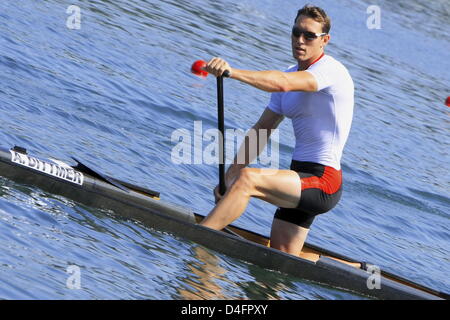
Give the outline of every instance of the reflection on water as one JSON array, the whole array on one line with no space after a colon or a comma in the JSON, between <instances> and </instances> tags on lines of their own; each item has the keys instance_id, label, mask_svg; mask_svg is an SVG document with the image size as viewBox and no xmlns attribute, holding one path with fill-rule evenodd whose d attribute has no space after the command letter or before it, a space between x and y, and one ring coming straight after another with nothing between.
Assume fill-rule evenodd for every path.
<instances>
[{"instance_id":1,"label":"reflection on water","mask_svg":"<svg viewBox=\"0 0 450 320\"><path fill-rule=\"evenodd\" d=\"M177 290L181 299L213 299L218 300L231 298L227 292L224 284L230 282L229 275L230 269L238 272L243 271L240 279L234 279L241 292L238 296L234 296L233 299L266 300L277 300L282 299L282 293L287 291L289 287L293 287L293 283L289 280L290 278L277 272L271 272L268 274L266 270L260 268L252 264L245 263L245 270L242 270L242 266L237 266L233 264L227 264L227 268L221 267L225 262L216 254L207 249L197 246L192 249L194 261L188 264L190 276L185 278L185 283L189 285L191 289L183 288Z\"/></svg>"},{"instance_id":2,"label":"reflection on water","mask_svg":"<svg viewBox=\"0 0 450 320\"><path fill-rule=\"evenodd\" d=\"M186 288L180 288L176 291L180 294L180 299L187 299L191 300L198 299L205 299L209 300L214 299L227 299L227 296L222 293L222 287L216 282L221 281L225 281L224 275L227 271L219 265L220 259L203 247L195 246L192 250L196 262L189 263L188 265L190 277L185 279L185 283L193 289L188 291Z\"/></svg>"}]
</instances>

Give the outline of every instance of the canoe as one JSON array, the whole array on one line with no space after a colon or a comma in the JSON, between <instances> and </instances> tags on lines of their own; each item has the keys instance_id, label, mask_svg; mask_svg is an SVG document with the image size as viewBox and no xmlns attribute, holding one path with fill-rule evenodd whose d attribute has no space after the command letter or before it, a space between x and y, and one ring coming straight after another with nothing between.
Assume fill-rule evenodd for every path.
<instances>
[{"instance_id":1,"label":"canoe","mask_svg":"<svg viewBox=\"0 0 450 320\"><path fill-rule=\"evenodd\" d=\"M212 230L197 224L205 217L182 205L161 201L159 192L125 182L103 174L97 168L92 169L73 157L74 165L69 165L59 160L51 159L41 159L29 155L26 149L17 146L10 149L0 148L0 175L21 184L35 186L49 193L61 195L87 206L111 210L120 218L136 220L148 227L168 232L185 238L221 253L246 261L267 269L274 270L317 283L379 299L449 299L450 295L414 282L394 274L381 270L373 264L368 264L305 242L302 252L298 257L270 248L270 240L265 236L232 225L221 231Z\"/></svg>"}]
</instances>

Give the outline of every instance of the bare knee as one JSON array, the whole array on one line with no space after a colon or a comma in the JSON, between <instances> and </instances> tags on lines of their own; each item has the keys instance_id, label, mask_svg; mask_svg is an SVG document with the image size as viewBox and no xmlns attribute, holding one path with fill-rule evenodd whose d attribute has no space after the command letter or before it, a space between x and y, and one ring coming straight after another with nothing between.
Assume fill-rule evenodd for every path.
<instances>
[{"instance_id":1,"label":"bare knee","mask_svg":"<svg viewBox=\"0 0 450 320\"><path fill-rule=\"evenodd\" d=\"M236 189L237 189L241 192L244 192L248 194L251 194L253 189L255 188L255 176L256 174L255 169L251 168L244 168L240 170L239 175L234 183L231 188Z\"/></svg>"}]
</instances>

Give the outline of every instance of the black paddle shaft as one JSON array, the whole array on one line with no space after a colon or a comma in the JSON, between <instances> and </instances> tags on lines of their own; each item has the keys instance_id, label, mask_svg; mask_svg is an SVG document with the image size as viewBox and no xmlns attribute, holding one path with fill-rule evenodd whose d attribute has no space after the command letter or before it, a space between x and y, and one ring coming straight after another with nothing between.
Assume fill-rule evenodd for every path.
<instances>
[{"instance_id":1,"label":"black paddle shaft","mask_svg":"<svg viewBox=\"0 0 450 320\"><path fill-rule=\"evenodd\" d=\"M223 84L223 77L230 77L230 73L227 69L222 76L217 77L217 86L218 108L218 128L220 133L219 150L219 194L224 195L226 191L225 176L225 162L226 158L225 153L225 142L224 119L224 107Z\"/></svg>"},{"instance_id":2,"label":"black paddle shaft","mask_svg":"<svg viewBox=\"0 0 450 320\"><path fill-rule=\"evenodd\" d=\"M220 133L219 144L219 194L224 195L226 191L225 176L225 144L224 121L224 108L223 85L223 76L219 76L217 79L217 86L218 108L218 129Z\"/></svg>"}]
</instances>

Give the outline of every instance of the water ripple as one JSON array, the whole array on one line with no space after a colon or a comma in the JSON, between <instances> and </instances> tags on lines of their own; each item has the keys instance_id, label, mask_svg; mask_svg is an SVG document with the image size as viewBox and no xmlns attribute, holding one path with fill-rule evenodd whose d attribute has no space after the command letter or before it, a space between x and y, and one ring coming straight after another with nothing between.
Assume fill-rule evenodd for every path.
<instances>
[{"instance_id":1,"label":"water ripple","mask_svg":"<svg viewBox=\"0 0 450 320\"><path fill-rule=\"evenodd\" d=\"M216 127L216 83L211 77L200 79L188 73L192 60L220 55L238 68L283 70L292 63L290 51L290 29L298 3L247 0L241 1L81 1L82 26L81 30L69 30L65 25L67 17L65 5L53 0L44 2L21 1L21 7L5 1L0 12L0 69L3 75L0 96L3 147L21 145L40 157L55 157L70 162L70 156L76 156L107 174L161 191L163 198L207 214L213 205L212 190L217 182L217 169L210 165L177 165L171 162L172 134L177 129L193 130L194 121L202 121L204 129ZM348 66L356 87L356 109L352 130L344 155L344 197L333 211L317 218L310 233L311 242L345 254L377 263L404 276L444 291L449 287L447 278L450 193L448 124L449 115L442 103L447 94L450 78L441 70L449 70L448 9L444 0L425 4L415 1L381 2L384 26L379 30L367 30L365 10L372 2L364 0L348 0L338 5L319 0L333 18L332 39L327 51ZM123 221L115 214L82 206L65 199L0 178L0 240L1 298L20 299L362 299L358 296L305 282L235 260L174 236L145 228L134 221ZM269 94L234 81L225 82L226 127L249 129L267 104ZM252 200L245 215L235 223L264 234L269 234L274 206ZM291 124L287 120L280 125L280 165L288 168L293 148ZM66 286L68 265L79 265L82 276L82 290L69 290ZM430 49L437 59L429 59Z\"/></svg>"}]
</instances>

